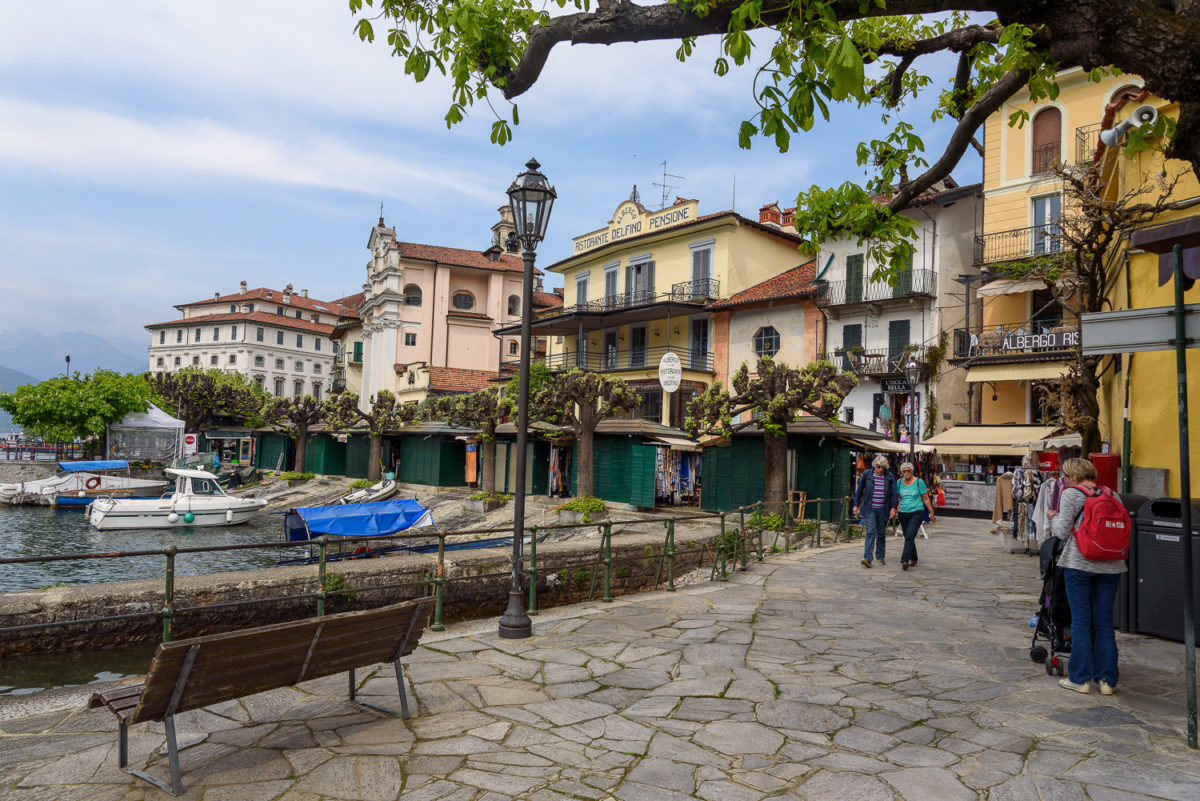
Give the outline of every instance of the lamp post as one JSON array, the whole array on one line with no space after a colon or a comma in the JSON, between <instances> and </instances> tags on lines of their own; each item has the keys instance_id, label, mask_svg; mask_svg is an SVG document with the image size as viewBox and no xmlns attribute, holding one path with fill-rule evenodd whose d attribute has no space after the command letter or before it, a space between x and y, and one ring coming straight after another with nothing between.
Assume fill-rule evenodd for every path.
<instances>
[{"instance_id":1,"label":"lamp post","mask_svg":"<svg viewBox=\"0 0 1200 801\"><path fill-rule=\"evenodd\" d=\"M507 609L499 622L499 637L511 639L528 638L532 633L531 620L525 610L522 597L523 536L524 530L526 458L528 426L529 380L531 341L533 270L536 247L544 238L556 192L539 170L540 164L532 157L526 165L526 171L518 175L507 191L518 240L522 244L524 266L521 314L521 339L516 456L515 460L516 484L513 503L514 518L511 584Z\"/></svg>"},{"instance_id":2,"label":"lamp post","mask_svg":"<svg viewBox=\"0 0 1200 801\"><path fill-rule=\"evenodd\" d=\"M909 461L913 463L915 473L915 431L914 420L916 413L915 391L920 378L921 368L914 355L911 355L904 369L905 378L909 389L908 407L909 405L908 422L909 448Z\"/></svg>"}]
</instances>

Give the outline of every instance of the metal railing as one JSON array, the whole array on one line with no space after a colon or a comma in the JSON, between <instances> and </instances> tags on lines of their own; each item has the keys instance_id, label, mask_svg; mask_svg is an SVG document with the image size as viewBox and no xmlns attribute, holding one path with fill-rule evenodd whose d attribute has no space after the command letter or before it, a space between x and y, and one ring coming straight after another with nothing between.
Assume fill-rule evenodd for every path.
<instances>
[{"instance_id":1,"label":"metal railing","mask_svg":"<svg viewBox=\"0 0 1200 801\"><path fill-rule=\"evenodd\" d=\"M843 370L853 372L860 375L889 375L902 373L911 355L916 355L920 362L922 354L916 351L906 350L897 352L888 350L856 350L836 347L832 352L822 354L821 358L832 362Z\"/></svg>"},{"instance_id":2,"label":"metal railing","mask_svg":"<svg viewBox=\"0 0 1200 801\"><path fill-rule=\"evenodd\" d=\"M1075 350L1081 343L1080 328L1076 325L1053 321L1027 321L1013 324L985 326L978 330L969 332L964 329L956 329L953 335L955 358L963 358L987 356L1014 356L1027 353L1049 353Z\"/></svg>"},{"instance_id":3,"label":"metal railing","mask_svg":"<svg viewBox=\"0 0 1200 801\"><path fill-rule=\"evenodd\" d=\"M493 580L506 581L511 572L477 573L448 578L445 558L448 538L512 532L511 526L484 529L396 534L388 537L340 538L322 537L310 540L199 547L170 547L155 550L0 558L0 565L160 556L165 559L162 608L105 616L67 619L0 627L0 639L12 634L112 622L160 619L162 643L174 639L177 619L182 615L308 600L313 602L316 616L324 615L331 597L361 600L370 595L378 595L378 603L363 603L364 607L397 601L397 590L410 589L414 597L431 594L436 598L431 630L442 631L445 594L448 583ZM596 526L601 538L595 559L555 564L555 572L590 569L590 586L586 599L595 600L597 584L601 584L604 603L613 601L613 579L631 576L621 565L652 559L658 564L648 588L675 591L679 557L695 556L700 568L709 555L712 580L725 580L731 569L747 569L751 552L761 562L770 553L787 552L802 545L806 534L811 546L821 547L823 530L833 524L835 544L844 533L849 538L849 497L802 500L798 515L815 508L816 519L797 518L793 503L784 504L783 515L768 515L762 501L726 512L700 512L653 519L602 520ZM176 575L178 558L197 554L250 549L306 549L316 567L314 590L303 593L181 607L177 605ZM421 579L353 588L330 576L330 545L363 545L350 558L376 557L369 549L387 543L434 539L437 543L434 567L419 568ZM539 584L543 591L553 586L538 558L539 537L552 530L581 528L580 524L530 525L527 565L522 574L527 578L528 614L537 616ZM625 534L640 526L665 527L665 538L658 549L652 545L614 558L612 550L613 527ZM685 541L682 551L675 542L675 523L716 519L719 533L711 542ZM772 545L765 546L767 533L775 535ZM826 503L830 514L823 516ZM735 528L726 524L736 519Z\"/></svg>"},{"instance_id":4,"label":"metal railing","mask_svg":"<svg viewBox=\"0 0 1200 801\"><path fill-rule=\"evenodd\" d=\"M1032 148L1032 175L1039 175L1050 171L1061 159L1061 146L1059 142L1052 142Z\"/></svg>"},{"instance_id":5,"label":"metal railing","mask_svg":"<svg viewBox=\"0 0 1200 801\"><path fill-rule=\"evenodd\" d=\"M48 443L40 440L20 438L14 439L0 439L0 459L12 461L66 461L83 459L84 454L83 446L79 443Z\"/></svg>"},{"instance_id":6,"label":"metal railing","mask_svg":"<svg viewBox=\"0 0 1200 801\"><path fill-rule=\"evenodd\" d=\"M931 270L915 269L896 273L894 285L884 281L872 281L864 278L862 282L840 281L826 283L818 300L825 306L836 306L867 302L874 302L918 296L936 297L936 274Z\"/></svg>"},{"instance_id":7,"label":"metal railing","mask_svg":"<svg viewBox=\"0 0 1200 801\"><path fill-rule=\"evenodd\" d=\"M672 302L706 302L720 297L719 290L720 286L719 281L709 278L676 283L672 285L671 298Z\"/></svg>"},{"instance_id":8,"label":"metal railing","mask_svg":"<svg viewBox=\"0 0 1200 801\"><path fill-rule=\"evenodd\" d=\"M1102 124L1098 122L1075 128L1075 164L1091 161L1099 144L1099 134L1102 129Z\"/></svg>"},{"instance_id":9,"label":"metal railing","mask_svg":"<svg viewBox=\"0 0 1200 801\"><path fill-rule=\"evenodd\" d=\"M573 313L618 311L637 308L658 303L675 302L702 305L719 296L719 281L708 279L673 284L670 292L656 294L653 288L639 290L609 295L563 308L548 310L538 316L547 317Z\"/></svg>"},{"instance_id":10,"label":"metal railing","mask_svg":"<svg viewBox=\"0 0 1200 801\"><path fill-rule=\"evenodd\" d=\"M577 367L592 372L604 372L656 368L663 355L672 351L679 356L683 369L710 373L714 371L712 351L706 349L674 348L667 346L623 348L598 351L557 353L548 355L539 361L553 371L566 371Z\"/></svg>"},{"instance_id":11,"label":"metal railing","mask_svg":"<svg viewBox=\"0 0 1200 801\"><path fill-rule=\"evenodd\" d=\"M1056 253L1061 250L1060 229L1056 223L1045 224L1007 230L975 237L975 264L981 264L1031 258Z\"/></svg>"}]
</instances>

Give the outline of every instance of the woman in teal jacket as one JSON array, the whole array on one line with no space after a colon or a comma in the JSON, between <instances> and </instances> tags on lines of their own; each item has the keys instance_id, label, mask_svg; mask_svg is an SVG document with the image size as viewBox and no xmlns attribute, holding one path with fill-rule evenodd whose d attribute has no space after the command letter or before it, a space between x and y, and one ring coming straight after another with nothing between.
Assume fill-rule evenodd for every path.
<instances>
[{"instance_id":1,"label":"woman in teal jacket","mask_svg":"<svg viewBox=\"0 0 1200 801\"><path fill-rule=\"evenodd\" d=\"M918 560L915 540L927 510L930 516L930 522L934 522L936 518L930 496L929 490L923 480L915 476L913 463L905 462L900 465L901 478L897 482L897 487L899 518L904 536L904 542L901 565L904 570L916 566Z\"/></svg>"}]
</instances>

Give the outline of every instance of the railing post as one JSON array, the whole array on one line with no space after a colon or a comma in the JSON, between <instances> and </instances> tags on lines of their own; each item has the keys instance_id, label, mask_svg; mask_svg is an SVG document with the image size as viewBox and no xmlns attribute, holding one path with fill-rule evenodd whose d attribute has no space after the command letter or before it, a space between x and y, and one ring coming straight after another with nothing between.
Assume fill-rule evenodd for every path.
<instances>
[{"instance_id":1,"label":"railing post","mask_svg":"<svg viewBox=\"0 0 1200 801\"><path fill-rule=\"evenodd\" d=\"M666 522L667 530L666 541L664 547L664 551L666 555L668 567L668 591L675 592L675 562L676 550L674 538L674 519L670 519Z\"/></svg>"},{"instance_id":2,"label":"railing post","mask_svg":"<svg viewBox=\"0 0 1200 801\"><path fill-rule=\"evenodd\" d=\"M175 558L178 550L175 545L167 547L163 552L167 559L165 583L165 592L164 605L162 611L163 626L162 643L171 642L173 638L174 596Z\"/></svg>"},{"instance_id":3,"label":"railing post","mask_svg":"<svg viewBox=\"0 0 1200 801\"><path fill-rule=\"evenodd\" d=\"M319 586L316 594L317 598L317 616L321 616L325 615L326 595L325 583L326 573L326 559L327 553L326 536L322 535L318 540L320 545L319 566Z\"/></svg>"},{"instance_id":4,"label":"railing post","mask_svg":"<svg viewBox=\"0 0 1200 801\"><path fill-rule=\"evenodd\" d=\"M763 528L765 513L764 501L760 501L756 505L758 509L758 560L762 562L764 558L763 549Z\"/></svg>"},{"instance_id":5,"label":"railing post","mask_svg":"<svg viewBox=\"0 0 1200 801\"><path fill-rule=\"evenodd\" d=\"M739 540L741 544L741 570L748 570L748 556L747 533L745 523L745 507L739 507L739 521L740 525L739 532Z\"/></svg>"},{"instance_id":6,"label":"railing post","mask_svg":"<svg viewBox=\"0 0 1200 801\"><path fill-rule=\"evenodd\" d=\"M821 547L821 536L823 517L822 507L823 499L818 499L817 504L817 514L815 536L816 547Z\"/></svg>"},{"instance_id":7,"label":"railing post","mask_svg":"<svg viewBox=\"0 0 1200 801\"><path fill-rule=\"evenodd\" d=\"M435 593L435 603L433 624L429 627L433 631L444 631L443 615L445 572L445 534L438 533L438 563L434 581Z\"/></svg>"},{"instance_id":8,"label":"railing post","mask_svg":"<svg viewBox=\"0 0 1200 801\"><path fill-rule=\"evenodd\" d=\"M607 522L600 525L602 541L601 546L603 555L604 569L604 595L602 600L607 603L612 602L611 585L612 558L611 553L611 523Z\"/></svg>"},{"instance_id":9,"label":"railing post","mask_svg":"<svg viewBox=\"0 0 1200 801\"><path fill-rule=\"evenodd\" d=\"M528 603L526 613L532 616L538 614L537 603L537 578L538 574L536 550L538 535L538 527L535 525L530 527L530 557Z\"/></svg>"},{"instance_id":10,"label":"railing post","mask_svg":"<svg viewBox=\"0 0 1200 801\"><path fill-rule=\"evenodd\" d=\"M720 558L721 580L727 580L727 552L726 540L725 513L720 514L720 528L719 551ZM714 571L716 566L714 563Z\"/></svg>"}]
</instances>

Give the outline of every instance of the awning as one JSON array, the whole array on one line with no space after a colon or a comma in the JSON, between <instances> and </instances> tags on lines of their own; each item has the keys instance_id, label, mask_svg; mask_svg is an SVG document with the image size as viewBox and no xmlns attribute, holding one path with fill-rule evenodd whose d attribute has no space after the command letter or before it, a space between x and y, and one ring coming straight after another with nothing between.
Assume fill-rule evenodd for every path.
<instances>
[{"instance_id":1,"label":"awning","mask_svg":"<svg viewBox=\"0 0 1200 801\"><path fill-rule=\"evenodd\" d=\"M672 450L691 452L699 451L701 449L699 444L691 440L664 436L651 436L650 439L668 446Z\"/></svg>"},{"instance_id":2,"label":"awning","mask_svg":"<svg viewBox=\"0 0 1200 801\"><path fill-rule=\"evenodd\" d=\"M844 439L865 451L872 451L909 454L909 444L897 442L885 439L864 441L850 437L845 437ZM917 443L912 446L914 451L920 453L929 453L935 451L934 447L924 443Z\"/></svg>"},{"instance_id":3,"label":"awning","mask_svg":"<svg viewBox=\"0 0 1200 801\"><path fill-rule=\"evenodd\" d=\"M1012 279L999 279L982 286L978 289L976 294L980 296L996 296L1034 291L1046 288L1046 282L1036 279L1026 279L1022 280Z\"/></svg>"},{"instance_id":4,"label":"awning","mask_svg":"<svg viewBox=\"0 0 1200 801\"><path fill-rule=\"evenodd\" d=\"M1044 439L1030 441L1027 445L1031 448L1039 450L1052 450L1061 448L1082 447L1082 437L1079 433L1051 437Z\"/></svg>"},{"instance_id":5,"label":"awning","mask_svg":"<svg viewBox=\"0 0 1200 801\"><path fill-rule=\"evenodd\" d=\"M1029 442L1051 438L1060 427L1037 424L1033 425L962 425L953 427L925 441L925 445L934 446L940 453L997 456L1020 456L1029 450Z\"/></svg>"},{"instance_id":6,"label":"awning","mask_svg":"<svg viewBox=\"0 0 1200 801\"><path fill-rule=\"evenodd\" d=\"M1026 380L1060 380L1070 369L1070 363L1054 361L1033 363L982 365L970 367L967 372L966 381L975 383Z\"/></svg>"}]
</instances>

